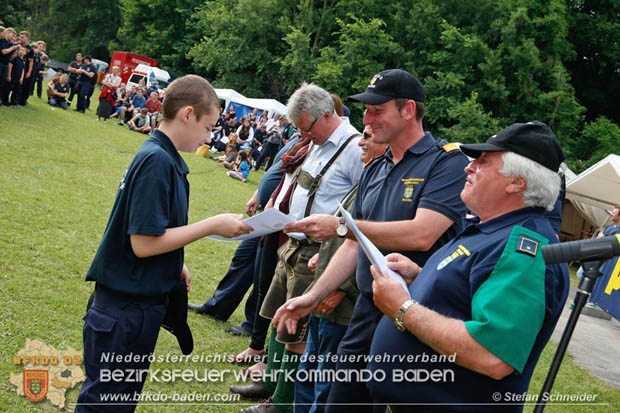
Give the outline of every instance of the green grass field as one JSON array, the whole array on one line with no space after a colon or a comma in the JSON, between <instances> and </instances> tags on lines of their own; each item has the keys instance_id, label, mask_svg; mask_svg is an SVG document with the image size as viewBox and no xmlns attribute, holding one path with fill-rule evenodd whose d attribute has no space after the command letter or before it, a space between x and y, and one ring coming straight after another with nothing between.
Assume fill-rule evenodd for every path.
<instances>
[{"instance_id":1,"label":"green grass field","mask_svg":"<svg viewBox=\"0 0 620 413\"><path fill-rule=\"evenodd\" d=\"M84 282L84 277L101 237L122 175L145 136L117 126L112 122L95 122L96 100L93 96L92 110L84 115L51 107L35 97L26 108L0 108L0 187L3 193L0 197L0 274L3 299L0 314L0 412L55 412L60 410L48 401L34 403L17 394L9 379L10 373L21 373L22 366L13 365L12 360L28 339L38 339L62 351L72 347L82 352L82 319L93 284ZM224 169L215 162L190 154L183 155L191 171L190 223L222 212L242 212L246 202L256 188L263 173L252 172L247 183L227 178ZM553 391L564 394L594 394L599 405L590 406L561 404L547 407L549 412L620 412L620 390L608 387L569 358L564 361ZM191 302L201 302L210 296L228 266L236 245L204 239L186 247L186 262L193 276ZM235 353L247 347L248 339L234 337L222 332L226 326L239 324L244 318L240 307L226 324L190 313L189 323L194 335L196 356ZM223 381L198 382L177 380L173 383L147 383L144 391L168 395L196 393L212 395L227 394L228 386L234 382L232 374L226 374ZM138 406L137 412L236 412L244 405L237 403L180 404L144 403ZM202 376L205 370L238 369L226 363L186 363L154 363L151 369L197 369ZM543 354L531 384L531 392L537 395L556 347L550 344ZM176 338L162 330L156 349L158 355L180 355ZM67 405L75 403L80 385L67 391Z\"/></svg>"}]
</instances>

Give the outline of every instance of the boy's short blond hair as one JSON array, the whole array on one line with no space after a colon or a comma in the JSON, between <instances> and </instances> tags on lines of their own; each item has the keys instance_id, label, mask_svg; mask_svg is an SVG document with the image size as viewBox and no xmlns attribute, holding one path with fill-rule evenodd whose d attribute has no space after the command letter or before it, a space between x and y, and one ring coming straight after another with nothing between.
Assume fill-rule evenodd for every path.
<instances>
[{"instance_id":1,"label":"boy's short blond hair","mask_svg":"<svg viewBox=\"0 0 620 413\"><path fill-rule=\"evenodd\" d=\"M27 31L22 31L18 34L21 36L22 35L26 35L30 40L30 33Z\"/></svg>"}]
</instances>

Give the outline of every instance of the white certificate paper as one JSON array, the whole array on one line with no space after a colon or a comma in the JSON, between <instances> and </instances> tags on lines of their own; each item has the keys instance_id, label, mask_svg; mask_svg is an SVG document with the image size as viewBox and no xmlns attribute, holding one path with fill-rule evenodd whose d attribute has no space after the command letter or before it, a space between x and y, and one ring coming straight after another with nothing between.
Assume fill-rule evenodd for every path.
<instances>
[{"instance_id":1,"label":"white certificate paper","mask_svg":"<svg viewBox=\"0 0 620 413\"><path fill-rule=\"evenodd\" d=\"M235 241L253 238L282 230L284 226L295 221L275 208L271 208L263 212L243 220L241 222L253 227L253 231L247 234L232 238L227 238L217 235L211 235L206 238L222 241Z\"/></svg>"},{"instance_id":2,"label":"white certificate paper","mask_svg":"<svg viewBox=\"0 0 620 413\"><path fill-rule=\"evenodd\" d=\"M382 274L386 273L399 282L410 297L409 291L405 281L400 275L390 269L389 268L384 255L380 251L359 229L356 225L355 222L349 212L339 203L339 208L342 215L344 217L348 227L352 230L359 244L371 263L381 270Z\"/></svg>"}]
</instances>

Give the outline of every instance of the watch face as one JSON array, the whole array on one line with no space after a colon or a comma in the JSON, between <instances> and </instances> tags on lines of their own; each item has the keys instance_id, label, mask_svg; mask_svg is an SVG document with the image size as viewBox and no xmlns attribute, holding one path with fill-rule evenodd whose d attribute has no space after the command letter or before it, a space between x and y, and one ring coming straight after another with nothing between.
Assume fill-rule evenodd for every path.
<instances>
[{"instance_id":1,"label":"watch face","mask_svg":"<svg viewBox=\"0 0 620 413\"><path fill-rule=\"evenodd\" d=\"M345 224L339 224L336 229L336 232L338 236L343 237L347 235L348 230Z\"/></svg>"}]
</instances>

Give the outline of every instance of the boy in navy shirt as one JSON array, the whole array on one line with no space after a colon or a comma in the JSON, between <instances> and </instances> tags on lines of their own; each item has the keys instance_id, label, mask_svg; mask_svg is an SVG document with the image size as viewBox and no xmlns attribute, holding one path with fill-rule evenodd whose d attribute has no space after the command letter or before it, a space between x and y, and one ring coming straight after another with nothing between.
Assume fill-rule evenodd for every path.
<instances>
[{"instance_id":1,"label":"boy in navy shirt","mask_svg":"<svg viewBox=\"0 0 620 413\"><path fill-rule=\"evenodd\" d=\"M27 52L25 48L20 45L10 61L8 68L8 74L7 83L9 84L10 96L10 106L20 106L19 100L24 86L24 75L25 63L23 59Z\"/></svg>"},{"instance_id":2,"label":"boy in navy shirt","mask_svg":"<svg viewBox=\"0 0 620 413\"><path fill-rule=\"evenodd\" d=\"M17 49L19 45L15 43L16 37L16 31L11 27L5 29L0 38L0 104L8 105L8 95L10 92L10 85L7 81L9 72L8 69L10 61L14 53Z\"/></svg>"},{"instance_id":3,"label":"boy in navy shirt","mask_svg":"<svg viewBox=\"0 0 620 413\"><path fill-rule=\"evenodd\" d=\"M119 410L119 404L103 405L109 394L121 395L132 403L136 403L147 375L126 376L118 380L101 380L105 371L144 372L150 367L149 357L154 350L162 321L170 316L181 322L173 328L183 352L188 355L193 349L191 334L186 323L187 294L191 281L190 273L184 262L183 246L211 234L232 237L251 232L252 228L239 221L240 215L223 214L188 225L189 183L186 176L190 171L178 151L193 152L201 145L209 142L210 132L219 115L219 101L214 90L206 80L196 75L187 75L170 83L162 109L163 119L159 129L155 130L138 151L121 180L114 205L100 245L85 279L96 282L91 305L85 314L83 331L86 378L78 397L76 412ZM103 356L107 354L131 355L131 361L107 360ZM123 405L127 411L135 409L134 405ZM185 300L185 305L180 308L177 298Z\"/></svg>"},{"instance_id":4,"label":"boy in navy shirt","mask_svg":"<svg viewBox=\"0 0 620 413\"><path fill-rule=\"evenodd\" d=\"M20 36L21 46L25 48L26 52L23 58L24 64L24 76L20 90L20 94L17 98L17 103L23 106L27 105L27 101L30 93L30 87L33 81L34 57L34 51L30 45L30 36L28 31L21 31Z\"/></svg>"}]
</instances>

